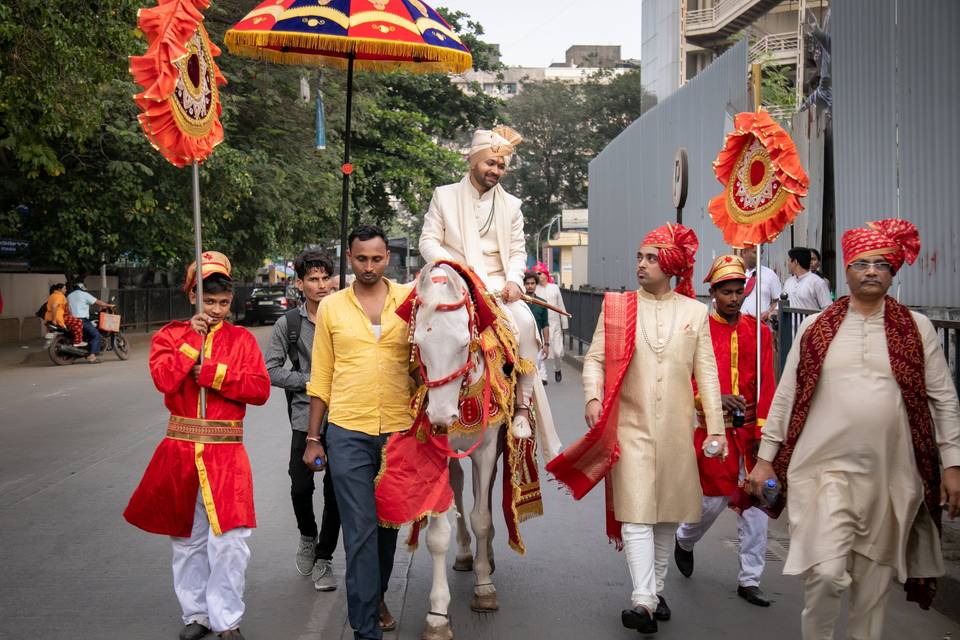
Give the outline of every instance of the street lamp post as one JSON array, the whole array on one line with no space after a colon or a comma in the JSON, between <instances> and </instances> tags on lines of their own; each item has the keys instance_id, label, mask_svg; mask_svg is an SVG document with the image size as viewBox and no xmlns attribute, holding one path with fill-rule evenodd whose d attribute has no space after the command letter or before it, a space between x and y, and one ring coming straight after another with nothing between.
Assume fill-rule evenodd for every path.
<instances>
[{"instance_id":1,"label":"street lamp post","mask_svg":"<svg viewBox=\"0 0 960 640\"><path fill-rule=\"evenodd\" d=\"M547 229L549 234L549 228L552 227L553 223L560 220L562 214L556 214L544 225L540 227L536 236L536 257L537 261L541 260L542 258L541 252L540 237L544 230Z\"/></svg>"}]
</instances>

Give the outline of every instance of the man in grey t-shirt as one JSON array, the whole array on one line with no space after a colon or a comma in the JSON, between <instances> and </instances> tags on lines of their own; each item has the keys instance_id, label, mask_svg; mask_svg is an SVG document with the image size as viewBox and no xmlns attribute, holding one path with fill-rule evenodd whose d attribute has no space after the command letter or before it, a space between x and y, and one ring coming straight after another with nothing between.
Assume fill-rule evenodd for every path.
<instances>
[{"instance_id":1,"label":"man in grey t-shirt","mask_svg":"<svg viewBox=\"0 0 960 640\"><path fill-rule=\"evenodd\" d=\"M311 575L317 591L330 591L337 588L332 572L332 556L338 542L340 519L329 471L324 472L323 487L324 506L319 535L313 507L314 472L304 464L310 402L306 392L306 385L310 378L312 346L314 335L316 314L320 301L332 291L332 262L325 254L309 250L302 253L295 259L296 285L304 297L304 303L297 309L299 316L291 319L291 312L280 318L274 326L266 354L265 361L272 385L287 390L289 416L292 429L291 447L288 471L291 479L291 497L300 537L296 558L297 571L302 575ZM295 352L288 351L292 321L299 321L299 332ZM295 357L297 366L286 368L287 359L293 362Z\"/></svg>"}]
</instances>

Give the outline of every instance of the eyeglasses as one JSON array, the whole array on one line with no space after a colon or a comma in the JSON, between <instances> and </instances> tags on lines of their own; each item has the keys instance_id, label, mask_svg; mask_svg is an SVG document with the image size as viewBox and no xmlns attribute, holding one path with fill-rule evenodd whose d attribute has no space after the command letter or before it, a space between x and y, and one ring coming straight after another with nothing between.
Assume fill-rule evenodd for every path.
<instances>
[{"instance_id":1,"label":"eyeglasses","mask_svg":"<svg viewBox=\"0 0 960 640\"><path fill-rule=\"evenodd\" d=\"M893 268L891 264L887 262L869 262L860 260L862 261L853 261L849 266L853 271L864 272L868 270L872 267L876 269L879 272L892 272Z\"/></svg>"}]
</instances>

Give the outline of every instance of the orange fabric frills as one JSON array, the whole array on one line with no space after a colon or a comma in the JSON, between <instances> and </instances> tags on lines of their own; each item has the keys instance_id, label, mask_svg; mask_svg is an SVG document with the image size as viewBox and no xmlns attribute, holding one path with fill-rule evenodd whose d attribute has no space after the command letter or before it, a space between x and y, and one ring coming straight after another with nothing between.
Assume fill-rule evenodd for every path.
<instances>
[{"instance_id":1,"label":"orange fabric frills","mask_svg":"<svg viewBox=\"0 0 960 640\"><path fill-rule=\"evenodd\" d=\"M773 120L765 110L741 113L736 116L733 130L727 137L725 144L713 164L716 176L724 186L723 192L709 201L708 210L713 221L723 233L724 241L737 249L773 241L796 217L804 209L799 198L807 195L809 180L802 166L794 144L788 133Z\"/></svg>"},{"instance_id":2,"label":"orange fabric frills","mask_svg":"<svg viewBox=\"0 0 960 640\"><path fill-rule=\"evenodd\" d=\"M156 7L139 10L138 26L149 42L145 56L130 56L130 71L134 79L144 90L133 97L141 111L138 120L151 143L168 161L179 167L206 159L223 139L223 129L219 119L221 112L219 86L227 82L213 59L221 52L211 41L202 24L203 16L200 10L209 6L209 0L159 0Z\"/></svg>"}]
</instances>

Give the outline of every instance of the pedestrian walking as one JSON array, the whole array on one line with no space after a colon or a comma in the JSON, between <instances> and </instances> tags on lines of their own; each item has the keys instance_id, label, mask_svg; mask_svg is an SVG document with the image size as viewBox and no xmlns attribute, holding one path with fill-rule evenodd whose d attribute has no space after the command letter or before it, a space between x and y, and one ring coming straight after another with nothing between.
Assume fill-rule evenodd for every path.
<instances>
[{"instance_id":1,"label":"pedestrian walking","mask_svg":"<svg viewBox=\"0 0 960 640\"><path fill-rule=\"evenodd\" d=\"M944 573L939 531L943 509L953 518L960 510L960 406L936 332L930 320L886 295L901 265L916 261L921 242L916 227L904 219L889 219L869 223L867 228L847 230L841 238L846 279L850 292L822 312L805 320L790 352L765 425L757 463L749 477L749 490L758 497L768 480L778 480L789 511L791 539L784 574L803 576L805 590L801 626L804 640L832 640L844 592L850 591L848 637L864 640L880 640L891 577L905 584L907 599L930 607L938 577Z\"/></svg>"},{"instance_id":2,"label":"pedestrian walking","mask_svg":"<svg viewBox=\"0 0 960 640\"><path fill-rule=\"evenodd\" d=\"M548 310L544 307L531 302L527 303L535 319L540 341L542 346L537 356L537 368L543 384L549 384L546 378L545 365L546 357L549 351L550 337L550 329L548 315ZM536 293L537 286L539 281L537 273L527 272L524 276L524 288L527 295L538 300L543 301Z\"/></svg>"},{"instance_id":3,"label":"pedestrian walking","mask_svg":"<svg viewBox=\"0 0 960 640\"><path fill-rule=\"evenodd\" d=\"M311 377L306 390L311 397L304 463L317 472L328 463L341 519L346 561L346 581L348 618L356 639L381 639L383 631L397 626L383 600L392 570L398 530L378 526L375 497L375 480L381 468L381 452L389 434L411 428L409 405L413 388L407 324L395 313L398 306L408 297L413 287L399 285L383 277L390 258L386 236L379 227L363 225L350 232L348 257L356 279L352 285L324 299L318 309L313 347ZM320 438L324 414L329 410L326 444Z\"/></svg>"},{"instance_id":4,"label":"pedestrian walking","mask_svg":"<svg viewBox=\"0 0 960 640\"><path fill-rule=\"evenodd\" d=\"M584 359L583 376L588 434L548 464L547 469L579 498L608 474L612 484L607 503L607 535L625 550L633 587L631 607L621 612L623 626L646 633L656 633L659 621L670 620L671 612L663 593L668 560L678 522L699 522L702 498L693 435L695 416L691 376L696 379L710 440L717 442L718 456L726 453L719 380L708 327L708 307L695 300L691 280L698 241L693 231L679 224L668 224L649 233L641 243L637 256L638 291L606 294L590 349ZM671 275L679 278L677 289L670 291Z\"/></svg>"},{"instance_id":5,"label":"pedestrian walking","mask_svg":"<svg viewBox=\"0 0 960 640\"><path fill-rule=\"evenodd\" d=\"M291 482L291 499L299 533L299 539L295 558L297 571L304 576L311 575L316 591L334 591L337 585L332 568L332 558L339 538L340 520L329 469L325 470L322 482L323 496L323 510L319 532L314 512L313 497L315 489L314 472L304 462L310 402L306 389L311 373L312 351L317 309L322 299L330 293L333 267L331 259L323 253L307 249L294 259L295 285L303 298L303 303L277 320L270 337L265 362L272 385L284 389L287 395L288 415L292 431L288 471ZM325 439L326 423L321 426L321 440ZM291 368L285 366L289 359Z\"/></svg>"},{"instance_id":6,"label":"pedestrian walking","mask_svg":"<svg viewBox=\"0 0 960 640\"><path fill-rule=\"evenodd\" d=\"M553 360L554 379L556 383L560 383L562 379L561 363L564 352L564 333L568 327L568 318L555 310L548 310L550 336L548 357ZM547 266L543 265L543 270L538 273L539 282L536 292L539 297L554 307L566 311L560 287L552 281L546 270Z\"/></svg>"},{"instance_id":7,"label":"pedestrian walking","mask_svg":"<svg viewBox=\"0 0 960 640\"><path fill-rule=\"evenodd\" d=\"M813 310L822 310L832 304L832 299L828 285L824 279L811 272L811 250L805 247L794 247L788 251L788 269L792 275L785 281L782 292L788 296L790 308Z\"/></svg>"},{"instance_id":8,"label":"pedestrian walking","mask_svg":"<svg viewBox=\"0 0 960 640\"><path fill-rule=\"evenodd\" d=\"M165 325L152 339L149 365L152 378L171 414L164 439L160 442L123 514L127 522L148 532L171 536L174 590L181 606L183 625L179 640L199 640L212 630L222 638L243 639L239 626L246 607L243 598L246 568L251 554L246 542L256 524L250 464L243 443L243 421L247 404L262 405L269 399L270 383L258 344L251 333L226 321L233 298L230 260L220 252L207 251L202 262L203 311L186 322L176 321ZM195 305L196 264L188 269L184 290ZM206 389L206 415L200 418L200 388ZM203 361L197 364L202 349Z\"/></svg>"},{"instance_id":9,"label":"pedestrian walking","mask_svg":"<svg viewBox=\"0 0 960 640\"><path fill-rule=\"evenodd\" d=\"M760 321L767 323L776 313L781 293L781 284L779 276L770 268L758 264L756 247L747 247L742 250L741 256L745 263L747 280L745 285L743 302L741 308L742 313L757 317L757 297L760 297ZM760 289L757 288L757 269L760 269Z\"/></svg>"},{"instance_id":10,"label":"pedestrian walking","mask_svg":"<svg viewBox=\"0 0 960 640\"><path fill-rule=\"evenodd\" d=\"M688 578L694 571L694 547L729 504L731 496L737 493L740 479L750 472L756 463L756 448L775 388L773 361L772 334L766 324L761 324L761 393L757 400L757 323L755 318L740 313L747 278L744 261L736 255L722 255L715 260L705 280L709 283L712 303L709 319L710 336L717 365L729 453L726 459L705 456L701 445L707 438L706 417L702 407L697 407L698 427L695 431L694 440L703 495L701 520L696 523L683 523L677 528L674 555L679 571ZM750 507L737 514L740 565L737 593L749 603L766 608L770 603L758 586L764 569L767 544L768 516L758 508Z\"/></svg>"}]
</instances>

